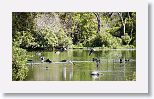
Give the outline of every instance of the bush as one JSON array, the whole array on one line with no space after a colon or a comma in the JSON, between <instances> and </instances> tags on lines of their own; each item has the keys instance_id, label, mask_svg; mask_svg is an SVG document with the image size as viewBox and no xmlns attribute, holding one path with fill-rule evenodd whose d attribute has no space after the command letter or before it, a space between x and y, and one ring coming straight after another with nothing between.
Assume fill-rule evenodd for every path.
<instances>
[{"instance_id":1,"label":"bush","mask_svg":"<svg viewBox=\"0 0 154 99\"><path fill-rule=\"evenodd\" d=\"M14 41L12 42L17 42L18 43L18 47L19 46L22 48L29 48L29 47L33 48L38 44L35 43L35 39L30 32L26 31L22 31L20 32L16 32L14 35L13 39Z\"/></svg>"},{"instance_id":2,"label":"bush","mask_svg":"<svg viewBox=\"0 0 154 99\"><path fill-rule=\"evenodd\" d=\"M27 76L28 72L28 67L26 65L27 59L26 50L20 48L15 46L13 46L12 49L12 56L13 54L12 59L12 80L16 80L16 81L20 80L24 80Z\"/></svg>"},{"instance_id":3,"label":"bush","mask_svg":"<svg viewBox=\"0 0 154 99\"><path fill-rule=\"evenodd\" d=\"M129 37L128 33L124 33L126 34L123 36L121 36L123 43L123 44L128 45L129 45L129 44L131 40L130 35Z\"/></svg>"},{"instance_id":4,"label":"bush","mask_svg":"<svg viewBox=\"0 0 154 99\"><path fill-rule=\"evenodd\" d=\"M42 29L36 33L35 32L36 36L36 40L38 44L38 46L36 47L47 49L51 49L55 46L57 45L58 41L58 39L54 32L50 29L46 28L47 29Z\"/></svg>"},{"instance_id":5,"label":"bush","mask_svg":"<svg viewBox=\"0 0 154 99\"><path fill-rule=\"evenodd\" d=\"M62 46L67 47L70 45L72 45L72 39L66 35L66 34L63 29L60 29L58 33L57 34L58 42L58 46Z\"/></svg>"}]
</instances>

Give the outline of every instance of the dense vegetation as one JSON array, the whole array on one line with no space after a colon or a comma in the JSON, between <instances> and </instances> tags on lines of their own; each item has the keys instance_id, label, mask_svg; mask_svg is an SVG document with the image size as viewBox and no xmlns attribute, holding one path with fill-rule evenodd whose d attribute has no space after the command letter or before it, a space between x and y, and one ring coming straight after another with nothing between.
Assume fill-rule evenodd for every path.
<instances>
[{"instance_id":1,"label":"dense vegetation","mask_svg":"<svg viewBox=\"0 0 154 99\"><path fill-rule=\"evenodd\" d=\"M74 13L70 12L62 13L63 12L59 13L58 12L54 13L50 13L48 12L44 13L40 12L13 12L12 15L12 49L13 53L12 68L12 75L13 73L12 79L15 80L24 80L26 77L28 72L28 68L26 67L27 57L28 57L26 54L28 50L52 50L63 47L68 48L73 48L94 47L111 48L115 49L120 48L135 48L136 44L136 13L134 12L88 12L80 13L82 12Z\"/></svg>"}]
</instances>

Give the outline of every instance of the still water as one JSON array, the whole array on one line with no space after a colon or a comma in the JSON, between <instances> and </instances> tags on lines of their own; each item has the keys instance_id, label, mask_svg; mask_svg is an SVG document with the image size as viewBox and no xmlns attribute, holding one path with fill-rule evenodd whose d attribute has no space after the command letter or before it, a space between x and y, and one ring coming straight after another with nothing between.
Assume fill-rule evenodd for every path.
<instances>
[{"instance_id":1,"label":"still water","mask_svg":"<svg viewBox=\"0 0 154 99\"><path fill-rule=\"evenodd\" d=\"M129 81L136 80L136 50L99 50L101 49L95 50L89 57L89 50L79 49L70 49L68 50L63 52L57 53L54 52L56 51L48 52L30 52L28 53L33 61L28 63L29 71L26 81ZM47 59L51 59L52 63L41 62L40 59L41 56L43 56ZM91 60L94 58L100 59L100 63L96 63L96 62ZM70 60L66 62L60 62L63 60ZM92 75L92 73L97 73L96 75Z\"/></svg>"}]
</instances>

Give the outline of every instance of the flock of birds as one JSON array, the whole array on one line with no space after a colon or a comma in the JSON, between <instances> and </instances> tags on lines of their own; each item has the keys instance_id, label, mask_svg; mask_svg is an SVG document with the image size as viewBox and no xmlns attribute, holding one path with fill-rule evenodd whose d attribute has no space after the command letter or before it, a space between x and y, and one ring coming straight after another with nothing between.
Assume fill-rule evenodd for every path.
<instances>
[{"instance_id":1,"label":"flock of birds","mask_svg":"<svg viewBox=\"0 0 154 99\"><path fill-rule=\"evenodd\" d=\"M40 55L40 60L43 64L43 62L52 63L52 61L48 58L46 59L43 55L42 57L42 53L38 52L36 53L39 57ZM100 59L96 58L92 58L92 61L96 63L96 68L98 68L100 63ZM64 51L68 49L65 48L62 48L54 52L57 54L59 54ZM93 76L99 76L100 74L98 71L94 71L90 74ZM120 63L127 62L130 60L128 59L122 59L120 58L118 62ZM92 48L90 48L88 56L89 54L89 56L93 53L94 53L95 50ZM69 63L74 64L71 60L63 60L60 62L65 62ZM29 60L27 61L31 61L33 60ZM47 66L46 69L48 68Z\"/></svg>"}]
</instances>

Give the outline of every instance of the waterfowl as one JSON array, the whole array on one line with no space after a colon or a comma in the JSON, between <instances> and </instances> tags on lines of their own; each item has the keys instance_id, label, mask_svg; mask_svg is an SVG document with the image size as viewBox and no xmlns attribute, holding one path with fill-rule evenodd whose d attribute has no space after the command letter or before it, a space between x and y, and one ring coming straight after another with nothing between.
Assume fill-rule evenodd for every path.
<instances>
[{"instance_id":1,"label":"waterfowl","mask_svg":"<svg viewBox=\"0 0 154 99\"><path fill-rule=\"evenodd\" d=\"M120 63L127 62L131 61L128 59L120 59Z\"/></svg>"},{"instance_id":2,"label":"waterfowl","mask_svg":"<svg viewBox=\"0 0 154 99\"><path fill-rule=\"evenodd\" d=\"M30 59L26 61L31 62L33 61Z\"/></svg>"},{"instance_id":3,"label":"waterfowl","mask_svg":"<svg viewBox=\"0 0 154 99\"><path fill-rule=\"evenodd\" d=\"M62 52L66 50L68 50L64 47L63 47L59 50Z\"/></svg>"},{"instance_id":4,"label":"waterfowl","mask_svg":"<svg viewBox=\"0 0 154 99\"><path fill-rule=\"evenodd\" d=\"M40 58L41 62L44 62L45 60L45 59L42 55Z\"/></svg>"},{"instance_id":5,"label":"waterfowl","mask_svg":"<svg viewBox=\"0 0 154 99\"><path fill-rule=\"evenodd\" d=\"M99 72L97 71L93 71L91 74L91 75L95 75L99 76Z\"/></svg>"},{"instance_id":6,"label":"waterfowl","mask_svg":"<svg viewBox=\"0 0 154 99\"><path fill-rule=\"evenodd\" d=\"M68 60L63 60L60 62L66 62Z\"/></svg>"},{"instance_id":7,"label":"waterfowl","mask_svg":"<svg viewBox=\"0 0 154 99\"><path fill-rule=\"evenodd\" d=\"M98 58L92 58L92 60L94 63L97 59Z\"/></svg>"},{"instance_id":8,"label":"waterfowl","mask_svg":"<svg viewBox=\"0 0 154 99\"><path fill-rule=\"evenodd\" d=\"M49 59L47 59L43 62L46 62L50 63L53 62Z\"/></svg>"},{"instance_id":9,"label":"waterfowl","mask_svg":"<svg viewBox=\"0 0 154 99\"><path fill-rule=\"evenodd\" d=\"M55 51L56 54L60 54L60 51Z\"/></svg>"},{"instance_id":10,"label":"waterfowl","mask_svg":"<svg viewBox=\"0 0 154 99\"><path fill-rule=\"evenodd\" d=\"M120 59L120 63L124 62L122 61L124 60Z\"/></svg>"},{"instance_id":11,"label":"waterfowl","mask_svg":"<svg viewBox=\"0 0 154 99\"><path fill-rule=\"evenodd\" d=\"M90 76L94 79L92 80L95 80L99 78L99 75L92 75Z\"/></svg>"},{"instance_id":12,"label":"waterfowl","mask_svg":"<svg viewBox=\"0 0 154 99\"><path fill-rule=\"evenodd\" d=\"M128 62L129 60L130 59L125 59L125 62Z\"/></svg>"},{"instance_id":13,"label":"waterfowl","mask_svg":"<svg viewBox=\"0 0 154 99\"><path fill-rule=\"evenodd\" d=\"M91 48L89 51L89 57L94 51L94 49Z\"/></svg>"},{"instance_id":14,"label":"waterfowl","mask_svg":"<svg viewBox=\"0 0 154 99\"><path fill-rule=\"evenodd\" d=\"M99 67L100 59L94 58L91 60L94 62L96 62L96 67L98 68Z\"/></svg>"},{"instance_id":15,"label":"waterfowl","mask_svg":"<svg viewBox=\"0 0 154 99\"><path fill-rule=\"evenodd\" d=\"M70 60L63 60L60 62L67 62L65 63L75 64Z\"/></svg>"}]
</instances>

